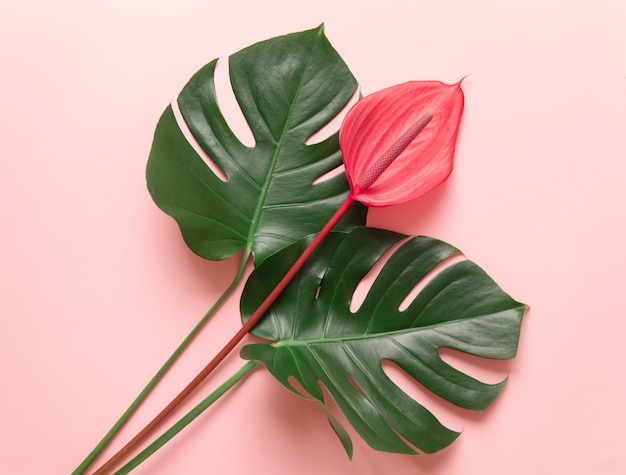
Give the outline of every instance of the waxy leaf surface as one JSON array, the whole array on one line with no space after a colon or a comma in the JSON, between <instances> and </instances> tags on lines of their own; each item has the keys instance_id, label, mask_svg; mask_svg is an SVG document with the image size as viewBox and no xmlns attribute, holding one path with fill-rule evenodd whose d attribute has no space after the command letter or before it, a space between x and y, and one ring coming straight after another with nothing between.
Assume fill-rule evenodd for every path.
<instances>
[{"instance_id":1,"label":"waxy leaf surface","mask_svg":"<svg viewBox=\"0 0 626 475\"><path fill-rule=\"evenodd\" d=\"M316 179L342 164L337 133L322 142L306 145L306 141L338 114L354 94L357 84L347 67L319 28L272 39L251 46L229 57L229 73L233 92L254 138L254 146L245 146L229 127L220 108L215 86L216 59L195 74L179 95L177 102L187 127L199 145L226 176L226 182L217 177L187 141L177 123L171 106L166 109L157 126L147 169L148 187L156 204L177 221L188 246L202 257L215 260L228 258L241 249L251 250L256 264L277 250L309 234L318 232L347 196L349 189L344 173L314 184ZM347 227L365 222L365 207L353 207L342 223Z\"/></svg>"},{"instance_id":2,"label":"waxy leaf surface","mask_svg":"<svg viewBox=\"0 0 626 475\"><path fill-rule=\"evenodd\" d=\"M506 380L496 384L486 384L447 364L440 356L439 349L446 348L485 358L510 359L516 354L522 317L526 307L503 292L484 271L470 261L460 258L459 250L441 241L426 237L408 237L388 231L356 227L351 233L333 232L326 240L253 330L254 335L274 342L248 345L241 351L244 358L261 361L284 386L299 394L289 381L292 376L317 403L325 404L322 384L346 419L367 443L377 450L401 453L415 453L413 446L426 453L438 451L454 441L459 434L444 427L434 415L399 388L382 369L384 359L393 362L430 391L460 407L475 410L485 410L500 392ZM253 272L246 285L241 301L242 315L248 317L307 243L299 242L269 258ZM349 309L357 286L376 264L388 257L358 309ZM337 431L337 420L331 423L348 451L350 447L345 431ZM412 301L404 302L418 283L424 286ZM458 259L439 265L454 255Z\"/></svg>"}]
</instances>

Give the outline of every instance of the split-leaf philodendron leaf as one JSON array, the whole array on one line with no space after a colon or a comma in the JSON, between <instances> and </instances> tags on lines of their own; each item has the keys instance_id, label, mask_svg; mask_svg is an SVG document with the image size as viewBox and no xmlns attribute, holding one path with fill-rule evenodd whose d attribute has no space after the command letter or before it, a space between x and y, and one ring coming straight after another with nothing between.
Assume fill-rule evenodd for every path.
<instances>
[{"instance_id":1,"label":"split-leaf philodendron leaf","mask_svg":"<svg viewBox=\"0 0 626 475\"><path fill-rule=\"evenodd\" d=\"M147 168L148 187L156 204L177 221L187 245L200 256L213 260L226 259L242 249L250 249L256 263L281 248L309 234L317 232L344 200L350 189L343 173L313 185L316 179L342 164L336 133L320 143L306 144L307 140L333 119L344 107L355 93L357 82L320 28L263 41L229 56L229 75L234 95L256 142L252 147L244 145L229 127L220 109L215 87L215 71L217 60L212 61L194 75L179 95L177 102L185 122L196 141L228 179L223 181L213 173L184 137L177 123L171 106L167 107L157 126ZM358 205L343 219L344 229L364 223L366 209Z\"/></svg>"},{"instance_id":2,"label":"split-leaf philodendron leaf","mask_svg":"<svg viewBox=\"0 0 626 475\"><path fill-rule=\"evenodd\" d=\"M289 381L292 376L319 404L325 404L321 383L346 419L368 444L378 450L401 453L415 453L413 446L426 453L438 451L454 441L458 433L446 428L425 408L400 389L381 368L384 360L393 362L430 391L460 407L475 410L484 410L501 391L506 380L496 384L485 384L447 364L440 356L440 349L447 348L490 359L510 359L516 355L521 322L526 306L517 302L499 288L485 272L468 259L438 266L451 257L461 255L459 250L441 241L426 237L410 237L379 229L356 228L349 233L334 232L322 245L253 331L254 335L274 342L248 345L241 351L244 358L261 361L284 386L299 394ZM266 260L249 278L242 297L242 313L246 319L307 243L298 242ZM359 308L352 312L350 307L356 288L365 275L399 243L376 278ZM348 452L351 444L347 432L338 428L338 420L330 420ZM419 282L425 285L411 302L403 302Z\"/></svg>"}]
</instances>

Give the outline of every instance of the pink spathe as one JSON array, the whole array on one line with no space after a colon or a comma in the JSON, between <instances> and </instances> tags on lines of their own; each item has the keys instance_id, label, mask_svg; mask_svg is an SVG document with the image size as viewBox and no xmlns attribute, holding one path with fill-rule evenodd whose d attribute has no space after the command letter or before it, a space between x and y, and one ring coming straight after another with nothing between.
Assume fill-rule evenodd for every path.
<instances>
[{"instance_id":1,"label":"pink spathe","mask_svg":"<svg viewBox=\"0 0 626 475\"><path fill-rule=\"evenodd\" d=\"M464 98L460 83L449 85L436 81L411 81L376 92L359 101L348 113L340 129L340 143L348 179L353 192L353 198L369 206L385 206L397 204L417 198L431 190L444 181L452 172L454 152L464 104ZM395 158L372 184L366 177L371 176L373 169L380 169L381 159L395 150ZM413 127L417 131L408 143L404 142Z\"/></svg>"}]
</instances>

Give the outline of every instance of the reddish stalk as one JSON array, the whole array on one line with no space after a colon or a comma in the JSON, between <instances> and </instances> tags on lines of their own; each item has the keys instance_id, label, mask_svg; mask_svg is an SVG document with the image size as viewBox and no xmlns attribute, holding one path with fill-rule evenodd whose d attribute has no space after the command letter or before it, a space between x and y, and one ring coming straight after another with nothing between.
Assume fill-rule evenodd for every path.
<instances>
[{"instance_id":1,"label":"reddish stalk","mask_svg":"<svg viewBox=\"0 0 626 475\"><path fill-rule=\"evenodd\" d=\"M330 232L355 201L350 193L344 202L309 245L269 295L241 328L224 347L204 368L163 410L132 439L96 471L92 475L102 475L117 464L131 451L148 436L193 392L239 343L243 338L257 323L323 240Z\"/></svg>"},{"instance_id":2,"label":"reddish stalk","mask_svg":"<svg viewBox=\"0 0 626 475\"><path fill-rule=\"evenodd\" d=\"M352 190L343 203L305 250L249 319L204 369L147 425L137 435L96 471L92 475L104 475L106 471L114 466L159 426L206 378L224 359L256 324L286 287L316 249L354 202ZM433 113L427 111L417 122L413 124L393 142L389 148L367 169L365 173L356 183L357 190L362 191L368 190L384 172L398 157L433 118Z\"/></svg>"}]
</instances>

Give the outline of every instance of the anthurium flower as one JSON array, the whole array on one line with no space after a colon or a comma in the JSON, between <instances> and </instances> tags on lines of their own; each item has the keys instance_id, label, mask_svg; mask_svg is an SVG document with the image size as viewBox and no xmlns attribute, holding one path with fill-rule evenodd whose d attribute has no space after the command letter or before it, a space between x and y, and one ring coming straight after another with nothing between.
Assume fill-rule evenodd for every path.
<instances>
[{"instance_id":1,"label":"anthurium flower","mask_svg":"<svg viewBox=\"0 0 626 475\"><path fill-rule=\"evenodd\" d=\"M452 171L454 151L465 98L459 84L449 85L436 81L412 81L385 89L367 96L358 102L348 113L341 126L339 139L347 177L352 189L352 198L368 206L386 206L400 203L417 198L443 182Z\"/></svg>"}]
</instances>

